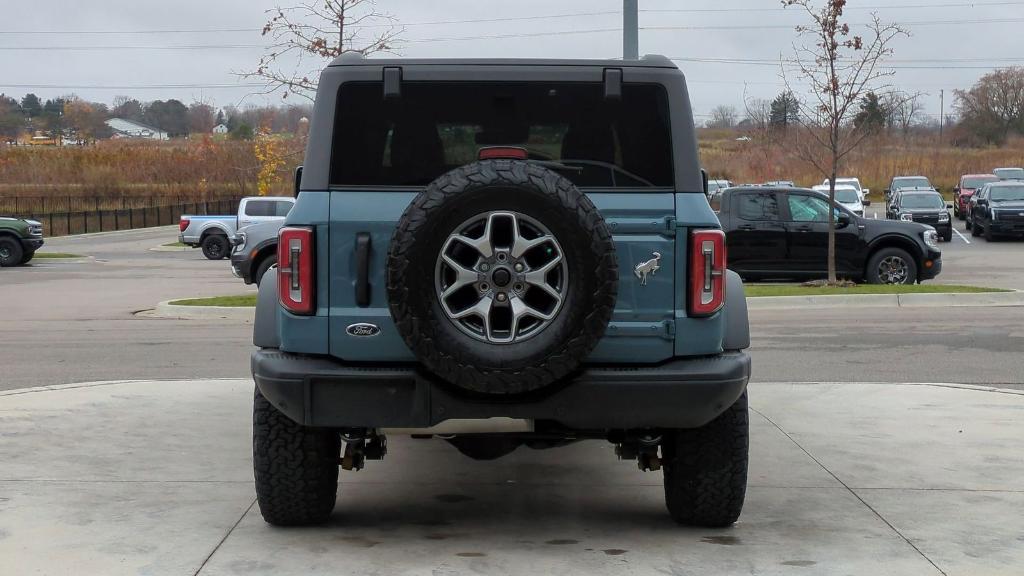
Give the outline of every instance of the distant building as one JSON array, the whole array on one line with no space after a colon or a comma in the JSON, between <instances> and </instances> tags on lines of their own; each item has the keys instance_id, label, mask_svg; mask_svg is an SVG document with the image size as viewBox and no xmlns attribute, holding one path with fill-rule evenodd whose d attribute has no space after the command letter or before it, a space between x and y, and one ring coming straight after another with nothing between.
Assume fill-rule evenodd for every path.
<instances>
[{"instance_id":1,"label":"distant building","mask_svg":"<svg viewBox=\"0 0 1024 576\"><path fill-rule=\"evenodd\" d=\"M228 127L222 123L214 127L211 131L215 134L227 134L229 131Z\"/></svg>"},{"instance_id":2,"label":"distant building","mask_svg":"<svg viewBox=\"0 0 1024 576\"><path fill-rule=\"evenodd\" d=\"M167 140L168 136L166 132L129 120L118 118L113 118L106 121L106 123L113 131L113 138L141 138L159 140Z\"/></svg>"}]
</instances>

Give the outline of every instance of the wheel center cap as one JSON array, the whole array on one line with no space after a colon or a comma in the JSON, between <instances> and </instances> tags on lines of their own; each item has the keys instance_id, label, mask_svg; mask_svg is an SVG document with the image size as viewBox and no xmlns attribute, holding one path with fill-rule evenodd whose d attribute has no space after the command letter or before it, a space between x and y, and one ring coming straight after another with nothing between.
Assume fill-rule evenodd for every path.
<instances>
[{"instance_id":1,"label":"wheel center cap","mask_svg":"<svg viewBox=\"0 0 1024 576\"><path fill-rule=\"evenodd\" d=\"M496 287L506 287L511 281L512 276L509 270L505 268L497 268L492 275L492 281Z\"/></svg>"}]
</instances>

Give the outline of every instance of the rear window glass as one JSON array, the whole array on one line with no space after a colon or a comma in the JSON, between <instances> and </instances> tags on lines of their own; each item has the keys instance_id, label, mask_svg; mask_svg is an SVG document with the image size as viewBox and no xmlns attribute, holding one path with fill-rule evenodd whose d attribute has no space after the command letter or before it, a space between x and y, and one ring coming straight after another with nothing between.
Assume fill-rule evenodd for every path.
<instances>
[{"instance_id":1,"label":"rear window glass","mask_svg":"<svg viewBox=\"0 0 1024 576\"><path fill-rule=\"evenodd\" d=\"M776 197L772 194L751 193L749 194L743 194L738 197L738 209L740 218L749 221L772 221L780 219Z\"/></svg>"},{"instance_id":2,"label":"rear window glass","mask_svg":"<svg viewBox=\"0 0 1024 576\"><path fill-rule=\"evenodd\" d=\"M623 84L622 100L605 100L603 83L403 82L400 98L384 100L381 82L342 84L339 94L332 154L331 185L423 186L453 168L475 161L482 146L512 146L526 148L529 160L540 162L583 187L673 187L673 176L671 135L667 97L662 86Z\"/></svg>"},{"instance_id":3,"label":"rear window glass","mask_svg":"<svg viewBox=\"0 0 1024 576\"><path fill-rule=\"evenodd\" d=\"M287 216L293 206L293 202L266 200L251 200L246 203L244 212L246 216L261 217L282 217Z\"/></svg>"}]
</instances>

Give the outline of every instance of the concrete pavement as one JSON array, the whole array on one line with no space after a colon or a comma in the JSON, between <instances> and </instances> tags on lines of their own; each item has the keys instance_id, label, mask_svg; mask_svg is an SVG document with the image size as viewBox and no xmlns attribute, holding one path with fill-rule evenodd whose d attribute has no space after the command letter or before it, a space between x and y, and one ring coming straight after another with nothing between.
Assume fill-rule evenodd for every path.
<instances>
[{"instance_id":1,"label":"concrete pavement","mask_svg":"<svg viewBox=\"0 0 1024 576\"><path fill-rule=\"evenodd\" d=\"M0 400L0 574L507 574L849 574L938 575L1017 574L1024 563L1024 461L1018 457L1024 450L1024 395L932 386L876 385L752 384L750 488L741 522L725 530L685 529L672 524L664 509L660 474L639 472L634 463L616 461L609 444L593 441L544 452L521 448L504 459L487 463L468 460L442 441L391 438L388 457L358 473L343 472L338 506L328 526L284 530L265 525L253 503L250 431L252 383L244 379L115 383L5 392Z\"/></svg>"}]
</instances>

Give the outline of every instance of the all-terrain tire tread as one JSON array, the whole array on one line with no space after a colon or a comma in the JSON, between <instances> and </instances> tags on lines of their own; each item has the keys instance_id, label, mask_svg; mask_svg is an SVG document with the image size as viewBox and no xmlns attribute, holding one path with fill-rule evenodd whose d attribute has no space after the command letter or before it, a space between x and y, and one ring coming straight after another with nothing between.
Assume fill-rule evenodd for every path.
<instances>
[{"instance_id":1,"label":"all-terrain tire tread","mask_svg":"<svg viewBox=\"0 0 1024 576\"><path fill-rule=\"evenodd\" d=\"M723 527L731 525L739 518L745 498L748 466L749 427L747 393L745 392L732 406L711 422L699 428L674 430L666 433L663 446L664 487L667 507L671 516L680 524L705 527Z\"/></svg>"},{"instance_id":2,"label":"all-terrain tire tread","mask_svg":"<svg viewBox=\"0 0 1024 576\"><path fill-rule=\"evenodd\" d=\"M261 514L268 523L280 526L296 526L322 523L328 519L335 506L339 468L340 438L338 433L329 429L307 427L297 424L278 410L262 395L257 386L254 397L253 432L253 451L255 486Z\"/></svg>"}]
</instances>

